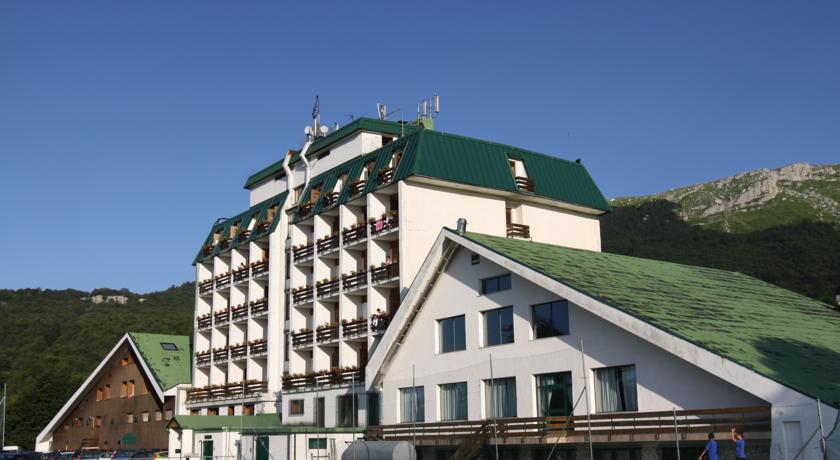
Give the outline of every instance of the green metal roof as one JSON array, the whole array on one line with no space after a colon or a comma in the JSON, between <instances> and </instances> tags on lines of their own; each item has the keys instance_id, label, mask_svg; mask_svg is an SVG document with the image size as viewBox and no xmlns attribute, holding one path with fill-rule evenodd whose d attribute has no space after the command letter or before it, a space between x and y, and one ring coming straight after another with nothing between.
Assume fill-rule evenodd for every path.
<instances>
[{"instance_id":1,"label":"green metal roof","mask_svg":"<svg viewBox=\"0 0 840 460\"><path fill-rule=\"evenodd\" d=\"M544 274L576 290L647 322L667 332L704 348L800 392L840 409L840 314L828 305L739 273L563 247L467 232L465 237L495 252Z\"/></svg>"},{"instance_id":2,"label":"green metal roof","mask_svg":"<svg viewBox=\"0 0 840 460\"><path fill-rule=\"evenodd\" d=\"M322 193L332 190L339 175L348 174L336 205L349 201L350 184L361 176L364 165L374 162L373 172L367 183L363 194L413 176L426 177L499 190L537 196L607 212L611 208L583 165L565 160L501 144L430 130L420 129L365 155L361 155L312 178L309 187L303 191L300 204L308 204L311 188L321 186ZM534 193L520 191L516 186L508 164L508 158L523 160L528 175L534 182ZM394 152L402 151L400 161L392 180L386 184L378 184L376 172L389 164ZM320 198L308 214L295 213L293 221L305 219L324 210L323 202Z\"/></svg>"},{"instance_id":3,"label":"green metal roof","mask_svg":"<svg viewBox=\"0 0 840 460\"><path fill-rule=\"evenodd\" d=\"M189 336L153 334L130 332L129 335L142 356L143 360L149 368L161 389L165 391L177 385L191 383L191 342ZM163 348L162 343L171 343L176 345L177 350L167 350Z\"/></svg>"},{"instance_id":4,"label":"green metal roof","mask_svg":"<svg viewBox=\"0 0 840 460\"><path fill-rule=\"evenodd\" d=\"M411 124L391 121L367 118L359 118L322 138L316 139L308 149L307 158L320 153L327 148L355 133L361 131L365 131L396 135L407 134L416 131L417 127ZM282 164L284 160L280 160L248 177L244 186L247 189L273 176L283 172ZM288 163L292 165L300 161L300 151L296 151Z\"/></svg>"},{"instance_id":5,"label":"green metal roof","mask_svg":"<svg viewBox=\"0 0 840 460\"><path fill-rule=\"evenodd\" d=\"M279 414L258 414L249 416L221 416L179 415L174 417L170 425L177 426L183 429L189 429L197 431L218 431L226 428L239 430L241 428L276 428L282 426Z\"/></svg>"},{"instance_id":6,"label":"green metal roof","mask_svg":"<svg viewBox=\"0 0 840 460\"><path fill-rule=\"evenodd\" d=\"M251 207L247 210L213 225L208 235L205 239L194 260L193 264L209 259L217 255L231 250L248 242L261 238L274 231L279 223L283 205L289 192L285 191ZM224 236L230 234L230 229L233 225L240 224L239 229L247 229L251 220L256 220L256 225L267 219L268 210L273 206L277 206L277 211L270 227L265 231L261 233L252 232L246 241L235 238L227 249L222 250L220 245L216 244L210 253L204 254L204 247L213 242L213 237L216 232L220 232Z\"/></svg>"}]
</instances>

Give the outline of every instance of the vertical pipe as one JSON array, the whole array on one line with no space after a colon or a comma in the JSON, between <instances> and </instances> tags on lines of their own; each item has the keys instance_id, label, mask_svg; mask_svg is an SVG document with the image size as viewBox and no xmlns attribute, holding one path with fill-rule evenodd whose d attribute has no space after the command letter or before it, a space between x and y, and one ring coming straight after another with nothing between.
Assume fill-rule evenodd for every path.
<instances>
[{"instance_id":1,"label":"vertical pipe","mask_svg":"<svg viewBox=\"0 0 840 460\"><path fill-rule=\"evenodd\" d=\"M586 395L587 426L589 442L590 460L594 460L594 453L592 437L591 426L590 398L587 371L585 363L585 357L583 343L581 339L580 342L581 362L583 371L584 387Z\"/></svg>"},{"instance_id":2,"label":"vertical pipe","mask_svg":"<svg viewBox=\"0 0 840 460\"><path fill-rule=\"evenodd\" d=\"M821 412L821 403L820 399L817 399L817 412L819 425L820 439L820 447L824 457L826 452L825 441L825 436L823 426L823 422ZM5 390L4 393L5 396ZM4 407L5 410L5 404Z\"/></svg>"},{"instance_id":3,"label":"vertical pipe","mask_svg":"<svg viewBox=\"0 0 840 460\"><path fill-rule=\"evenodd\" d=\"M490 366L491 388L490 387L491 395L491 408L493 419L494 444L495 448L495 459L498 460L499 456L498 448L497 425L497 415L495 395L495 387L494 380L493 365L492 354L489 355Z\"/></svg>"},{"instance_id":4,"label":"vertical pipe","mask_svg":"<svg viewBox=\"0 0 840 460\"><path fill-rule=\"evenodd\" d=\"M416 387L415 370L415 366L413 363L412 368L412 405L412 442L416 448L416 428L417 402Z\"/></svg>"},{"instance_id":5,"label":"vertical pipe","mask_svg":"<svg viewBox=\"0 0 840 460\"><path fill-rule=\"evenodd\" d=\"M680 455L680 449L679 436L677 424L676 413L675 407L673 407L673 418L675 437L676 444L677 460L681 460Z\"/></svg>"}]
</instances>

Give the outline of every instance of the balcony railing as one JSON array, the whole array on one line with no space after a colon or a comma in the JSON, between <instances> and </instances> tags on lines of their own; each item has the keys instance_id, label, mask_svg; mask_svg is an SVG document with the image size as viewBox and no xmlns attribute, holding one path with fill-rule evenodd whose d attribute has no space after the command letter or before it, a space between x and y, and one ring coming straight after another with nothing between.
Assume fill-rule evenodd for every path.
<instances>
[{"instance_id":1,"label":"balcony railing","mask_svg":"<svg viewBox=\"0 0 840 460\"><path fill-rule=\"evenodd\" d=\"M519 238L530 239L530 228L528 225L520 224L514 224L512 223L507 225L507 237L514 238Z\"/></svg>"},{"instance_id":2,"label":"balcony railing","mask_svg":"<svg viewBox=\"0 0 840 460\"><path fill-rule=\"evenodd\" d=\"M366 186L367 181L363 179L354 181L350 184L349 191L349 195L352 197L362 194Z\"/></svg>"},{"instance_id":3,"label":"balcony railing","mask_svg":"<svg viewBox=\"0 0 840 460\"><path fill-rule=\"evenodd\" d=\"M309 372L305 374L295 374L283 376L283 389L286 391L300 391L318 387L337 386L347 385L353 383L364 383L364 370L354 366L345 368L335 368L331 370L325 370L313 372Z\"/></svg>"},{"instance_id":4,"label":"balcony railing","mask_svg":"<svg viewBox=\"0 0 840 460\"><path fill-rule=\"evenodd\" d=\"M323 282L318 283L316 288L318 297L321 298L330 296L338 293L340 289L340 281L337 279L329 281Z\"/></svg>"},{"instance_id":5,"label":"balcony railing","mask_svg":"<svg viewBox=\"0 0 840 460\"><path fill-rule=\"evenodd\" d=\"M379 170L377 178L379 185L385 184L391 182L394 176L394 169L391 167L386 167Z\"/></svg>"},{"instance_id":6,"label":"balcony railing","mask_svg":"<svg viewBox=\"0 0 840 460\"><path fill-rule=\"evenodd\" d=\"M247 280L249 272L247 265L242 264L239 268L233 271L233 282L236 283L242 282Z\"/></svg>"},{"instance_id":7,"label":"balcony railing","mask_svg":"<svg viewBox=\"0 0 840 460\"><path fill-rule=\"evenodd\" d=\"M352 320L342 320L342 333L344 337L357 336L366 335L368 322L367 318L359 318Z\"/></svg>"},{"instance_id":8,"label":"balcony railing","mask_svg":"<svg viewBox=\"0 0 840 460\"><path fill-rule=\"evenodd\" d=\"M238 359L247 357L248 344L244 343L229 346L230 355L230 359Z\"/></svg>"},{"instance_id":9,"label":"balcony railing","mask_svg":"<svg viewBox=\"0 0 840 460\"><path fill-rule=\"evenodd\" d=\"M293 258L295 262L300 262L298 261L304 260L313 256L314 254L314 243L309 243L307 244L293 249Z\"/></svg>"},{"instance_id":10,"label":"balcony railing","mask_svg":"<svg viewBox=\"0 0 840 460\"><path fill-rule=\"evenodd\" d=\"M526 177L516 176L515 179L515 184L518 189L523 191L534 192L534 184L533 180Z\"/></svg>"},{"instance_id":11,"label":"balcony railing","mask_svg":"<svg viewBox=\"0 0 840 460\"><path fill-rule=\"evenodd\" d=\"M215 248L215 243L210 243L202 247L202 254L204 257L211 255Z\"/></svg>"},{"instance_id":12,"label":"balcony railing","mask_svg":"<svg viewBox=\"0 0 840 460\"><path fill-rule=\"evenodd\" d=\"M301 216L308 216L313 210L313 203L311 202L306 202L308 203L299 204L298 207L298 215Z\"/></svg>"},{"instance_id":13,"label":"balcony railing","mask_svg":"<svg viewBox=\"0 0 840 460\"><path fill-rule=\"evenodd\" d=\"M361 287L365 286L367 283L367 271L362 271L357 273L346 274L342 276L342 289L345 291L352 290Z\"/></svg>"},{"instance_id":14,"label":"balcony railing","mask_svg":"<svg viewBox=\"0 0 840 460\"><path fill-rule=\"evenodd\" d=\"M336 204L339 197L339 193L337 192L329 192L331 193L326 193L322 196L323 206L324 207L328 207L332 206Z\"/></svg>"},{"instance_id":15,"label":"balcony railing","mask_svg":"<svg viewBox=\"0 0 840 460\"><path fill-rule=\"evenodd\" d=\"M268 269L268 259L264 259L259 261L253 262L251 265L251 276L256 277L261 275L267 273Z\"/></svg>"},{"instance_id":16,"label":"balcony railing","mask_svg":"<svg viewBox=\"0 0 840 460\"><path fill-rule=\"evenodd\" d=\"M339 244L339 240L338 235L333 235L328 237L318 240L317 245L317 249L319 253L327 252L332 250L338 248Z\"/></svg>"},{"instance_id":17,"label":"balcony railing","mask_svg":"<svg viewBox=\"0 0 840 460\"><path fill-rule=\"evenodd\" d=\"M199 283L198 288L199 286L199 294L202 295L209 294L213 289L214 281L213 279L209 279Z\"/></svg>"},{"instance_id":18,"label":"balcony railing","mask_svg":"<svg viewBox=\"0 0 840 460\"><path fill-rule=\"evenodd\" d=\"M258 380L248 380L244 382L232 382L227 384L213 385L197 388L187 389L187 403L193 403L211 400L228 399L238 399L251 396L267 392L267 382Z\"/></svg>"},{"instance_id":19,"label":"balcony railing","mask_svg":"<svg viewBox=\"0 0 840 460\"><path fill-rule=\"evenodd\" d=\"M236 238L239 242L244 242L248 240L251 235L251 231L246 229L239 232Z\"/></svg>"},{"instance_id":20,"label":"balcony railing","mask_svg":"<svg viewBox=\"0 0 840 460\"><path fill-rule=\"evenodd\" d=\"M301 288L292 292L293 303L296 304L308 302L313 300L314 296L314 289L311 287L304 287L306 288Z\"/></svg>"},{"instance_id":21,"label":"balcony railing","mask_svg":"<svg viewBox=\"0 0 840 460\"><path fill-rule=\"evenodd\" d=\"M225 287L229 285L231 281L231 276L230 272L226 272L221 274L216 277L215 285L217 289L219 289Z\"/></svg>"},{"instance_id":22,"label":"balcony railing","mask_svg":"<svg viewBox=\"0 0 840 460\"><path fill-rule=\"evenodd\" d=\"M370 233L372 236L397 228L399 224L398 220L396 215L389 215L378 219L372 219L370 222Z\"/></svg>"},{"instance_id":23,"label":"balcony railing","mask_svg":"<svg viewBox=\"0 0 840 460\"><path fill-rule=\"evenodd\" d=\"M606 443L656 441L674 441L678 436L680 441L701 441L706 439L708 433L716 433L722 437L729 436L730 427L737 426L750 440L770 439L771 416L769 406L735 408L599 414L591 414L591 442L596 443ZM583 443L588 441L590 432L586 416L557 417L501 418L495 420L499 444L516 444L526 437L541 443L554 444L561 438L560 443ZM398 441L415 439L417 445L440 444L443 439L451 445L456 445L487 428L488 420L390 425L369 427L366 433L368 438ZM492 437L486 442L494 443Z\"/></svg>"},{"instance_id":24,"label":"balcony railing","mask_svg":"<svg viewBox=\"0 0 840 460\"><path fill-rule=\"evenodd\" d=\"M298 347L311 345L314 341L312 331L310 330L304 330L296 333L291 333L292 345L294 347Z\"/></svg>"},{"instance_id":25,"label":"balcony railing","mask_svg":"<svg viewBox=\"0 0 840 460\"><path fill-rule=\"evenodd\" d=\"M211 352L212 351L208 350L203 352L195 352L195 362L197 366L202 366L210 364L211 356Z\"/></svg>"},{"instance_id":26,"label":"balcony railing","mask_svg":"<svg viewBox=\"0 0 840 460\"><path fill-rule=\"evenodd\" d=\"M244 392L246 396L250 395L263 393L267 391L268 383L264 381L254 380L249 380L244 383Z\"/></svg>"},{"instance_id":27,"label":"balcony railing","mask_svg":"<svg viewBox=\"0 0 840 460\"><path fill-rule=\"evenodd\" d=\"M363 239L367 236L367 227L364 225L359 225L348 229L344 229L342 233L343 244L348 245L356 242Z\"/></svg>"},{"instance_id":28,"label":"balcony railing","mask_svg":"<svg viewBox=\"0 0 840 460\"><path fill-rule=\"evenodd\" d=\"M262 354L267 352L267 341L264 339L255 339L248 343L251 356Z\"/></svg>"},{"instance_id":29,"label":"balcony railing","mask_svg":"<svg viewBox=\"0 0 840 460\"><path fill-rule=\"evenodd\" d=\"M214 362L222 362L227 360L228 356L229 350L227 346L223 347L217 348L212 349L213 359Z\"/></svg>"},{"instance_id":30,"label":"balcony railing","mask_svg":"<svg viewBox=\"0 0 840 460\"><path fill-rule=\"evenodd\" d=\"M258 235L262 235L270 229L271 225L272 222L270 220L266 220L257 224L254 229L254 234Z\"/></svg>"},{"instance_id":31,"label":"balcony railing","mask_svg":"<svg viewBox=\"0 0 840 460\"><path fill-rule=\"evenodd\" d=\"M242 304L231 308L231 317L234 321L243 319L247 318L249 309L247 304Z\"/></svg>"},{"instance_id":32,"label":"balcony railing","mask_svg":"<svg viewBox=\"0 0 840 460\"><path fill-rule=\"evenodd\" d=\"M256 316L264 313L268 311L268 302L267 298L263 298L252 301L250 304L251 315Z\"/></svg>"},{"instance_id":33,"label":"balcony railing","mask_svg":"<svg viewBox=\"0 0 840 460\"><path fill-rule=\"evenodd\" d=\"M220 311L214 312L214 322L216 326L219 326L228 323L230 320L230 308L225 309Z\"/></svg>"},{"instance_id":34,"label":"balcony railing","mask_svg":"<svg viewBox=\"0 0 840 460\"><path fill-rule=\"evenodd\" d=\"M339 339L338 338L338 325L332 325L330 326L322 326L316 329L316 340L319 342L325 342Z\"/></svg>"},{"instance_id":35,"label":"balcony railing","mask_svg":"<svg viewBox=\"0 0 840 460\"><path fill-rule=\"evenodd\" d=\"M227 238L220 240L219 244L220 250L224 251L225 250L229 248L230 248L232 242L232 238Z\"/></svg>"},{"instance_id":36,"label":"balcony railing","mask_svg":"<svg viewBox=\"0 0 840 460\"><path fill-rule=\"evenodd\" d=\"M371 269L371 282L376 283L383 282L399 276L399 268L397 262L392 262L392 263Z\"/></svg>"},{"instance_id":37,"label":"balcony railing","mask_svg":"<svg viewBox=\"0 0 840 460\"><path fill-rule=\"evenodd\" d=\"M212 316L209 314L208 314L197 317L197 326L199 330L206 329L212 327Z\"/></svg>"}]
</instances>

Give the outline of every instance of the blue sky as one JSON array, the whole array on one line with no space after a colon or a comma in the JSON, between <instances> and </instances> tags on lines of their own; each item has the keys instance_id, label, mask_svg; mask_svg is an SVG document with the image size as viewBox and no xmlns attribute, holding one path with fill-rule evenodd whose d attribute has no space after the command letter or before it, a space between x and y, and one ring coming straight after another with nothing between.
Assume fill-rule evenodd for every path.
<instances>
[{"instance_id":1,"label":"blue sky","mask_svg":"<svg viewBox=\"0 0 840 460\"><path fill-rule=\"evenodd\" d=\"M799 161L823 163L840 161L840 2L711 1L707 2L431 2L305 2L157 1L132 2L90 1L80 2L11 0L0 3L0 238L6 242L0 287L94 288L103 286L147 292L194 278L191 261L214 218L238 213L248 205L243 179L302 143L315 94L321 95L322 121L346 123L351 115L374 116L377 101L412 117L417 99L436 93L443 97L438 129L512 144L571 159L581 157L608 197L651 193L761 167L776 167Z\"/></svg>"}]
</instances>

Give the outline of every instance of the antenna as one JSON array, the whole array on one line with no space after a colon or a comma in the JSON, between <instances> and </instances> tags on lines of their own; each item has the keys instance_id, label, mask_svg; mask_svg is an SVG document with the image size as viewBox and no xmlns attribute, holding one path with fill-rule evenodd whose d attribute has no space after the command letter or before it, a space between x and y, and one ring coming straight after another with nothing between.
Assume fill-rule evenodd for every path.
<instances>
[{"instance_id":1,"label":"antenna","mask_svg":"<svg viewBox=\"0 0 840 460\"><path fill-rule=\"evenodd\" d=\"M386 105L383 103L377 103L377 107L378 117L381 121L386 119L388 114Z\"/></svg>"},{"instance_id":2,"label":"antenna","mask_svg":"<svg viewBox=\"0 0 840 460\"><path fill-rule=\"evenodd\" d=\"M440 113L440 96L436 94L432 96L433 105L433 109L432 109L434 113Z\"/></svg>"}]
</instances>

